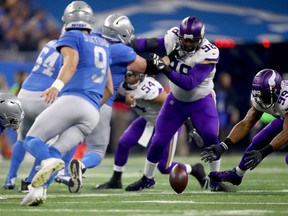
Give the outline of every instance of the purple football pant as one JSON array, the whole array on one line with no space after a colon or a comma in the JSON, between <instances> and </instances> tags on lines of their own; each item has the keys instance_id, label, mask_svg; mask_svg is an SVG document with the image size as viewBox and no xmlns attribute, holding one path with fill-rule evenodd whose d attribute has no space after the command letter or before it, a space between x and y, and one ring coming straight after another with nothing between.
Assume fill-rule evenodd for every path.
<instances>
[{"instance_id":1,"label":"purple football pant","mask_svg":"<svg viewBox=\"0 0 288 216\"><path fill-rule=\"evenodd\" d=\"M277 119L276 119L271 122L256 135L253 137L252 142L246 149L238 166L239 168L243 170L247 170L247 169L244 164L245 164L244 158L247 156L247 152L253 150L258 150L264 147L270 143L276 135L282 131L283 127L283 120Z\"/></svg>"},{"instance_id":2,"label":"purple football pant","mask_svg":"<svg viewBox=\"0 0 288 216\"><path fill-rule=\"evenodd\" d=\"M215 104L215 102L211 94L200 100L193 102L183 102L179 101L170 93L166 99L158 115L155 127L155 133L152 138L151 143L148 150L147 158L150 162L155 163L159 162L162 157L164 150L169 144L172 137L178 129L178 128L182 126L186 120L190 117L191 121L198 132L203 139L205 147L209 146L213 144L219 144L218 133L219 124L218 113Z\"/></svg>"},{"instance_id":3,"label":"purple football pant","mask_svg":"<svg viewBox=\"0 0 288 216\"><path fill-rule=\"evenodd\" d=\"M146 126L147 121L142 117L138 117L138 118L134 120L124 132L120 138L118 142L117 147L115 154L114 160L114 164L118 166L124 166L127 162L129 156L129 152L132 147L138 144L138 141L142 135L143 132ZM161 173L166 174L170 173L171 167L175 166L175 162L174 161L171 165L169 159L174 156L170 153L172 148L171 145L167 145L167 147L163 150L163 154L161 160L159 161L158 168ZM182 128L181 126L178 131L178 138L181 132Z\"/></svg>"}]
</instances>

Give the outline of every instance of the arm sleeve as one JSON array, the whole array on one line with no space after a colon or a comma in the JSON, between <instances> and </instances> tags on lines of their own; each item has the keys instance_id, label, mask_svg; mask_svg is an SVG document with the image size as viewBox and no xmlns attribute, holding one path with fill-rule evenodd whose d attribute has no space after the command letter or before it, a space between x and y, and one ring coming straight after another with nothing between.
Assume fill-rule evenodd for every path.
<instances>
[{"instance_id":1,"label":"arm sleeve","mask_svg":"<svg viewBox=\"0 0 288 216\"><path fill-rule=\"evenodd\" d=\"M190 91L201 83L203 82L210 72L214 69L215 65L213 64L197 64L192 69L191 68L187 74L183 74L173 71L170 73L165 73L165 74L171 82L187 91Z\"/></svg>"},{"instance_id":2,"label":"arm sleeve","mask_svg":"<svg viewBox=\"0 0 288 216\"><path fill-rule=\"evenodd\" d=\"M130 45L136 52L150 52L165 51L164 38L165 37L160 37L156 38L136 38L133 40L132 41Z\"/></svg>"},{"instance_id":3,"label":"arm sleeve","mask_svg":"<svg viewBox=\"0 0 288 216\"><path fill-rule=\"evenodd\" d=\"M117 93L115 97L114 102L120 102L125 103L126 97L127 96L122 95L119 93Z\"/></svg>"},{"instance_id":4,"label":"arm sleeve","mask_svg":"<svg viewBox=\"0 0 288 216\"><path fill-rule=\"evenodd\" d=\"M126 98L126 94L124 86L123 88L124 82L122 82L119 87L116 94L114 101L115 102L121 102L125 103Z\"/></svg>"}]
</instances>

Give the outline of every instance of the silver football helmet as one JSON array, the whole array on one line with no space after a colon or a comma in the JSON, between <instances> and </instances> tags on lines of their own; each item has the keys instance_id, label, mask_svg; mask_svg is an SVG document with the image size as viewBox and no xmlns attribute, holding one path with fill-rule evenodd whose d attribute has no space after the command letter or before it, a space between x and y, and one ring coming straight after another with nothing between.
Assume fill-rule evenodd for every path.
<instances>
[{"instance_id":1,"label":"silver football helmet","mask_svg":"<svg viewBox=\"0 0 288 216\"><path fill-rule=\"evenodd\" d=\"M19 127L25 115L20 100L14 95L7 93L0 93L0 124L5 128L11 128L17 130Z\"/></svg>"},{"instance_id":2,"label":"silver football helmet","mask_svg":"<svg viewBox=\"0 0 288 216\"><path fill-rule=\"evenodd\" d=\"M134 36L134 28L129 19L127 16L119 14L114 14L110 15L106 18L102 27L102 36L107 39L113 42L120 42L125 44L129 44L131 40Z\"/></svg>"},{"instance_id":3,"label":"silver football helmet","mask_svg":"<svg viewBox=\"0 0 288 216\"><path fill-rule=\"evenodd\" d=\"M62 21L64 22L64 26L65 30L72 29L87 29L91 31L92 29L92 25L94 22L94 16L93 11L89 5L86 2L82 1L73 1L73 2L69 4L66 8L62 17Z\"/></svg>"}]
</instances>

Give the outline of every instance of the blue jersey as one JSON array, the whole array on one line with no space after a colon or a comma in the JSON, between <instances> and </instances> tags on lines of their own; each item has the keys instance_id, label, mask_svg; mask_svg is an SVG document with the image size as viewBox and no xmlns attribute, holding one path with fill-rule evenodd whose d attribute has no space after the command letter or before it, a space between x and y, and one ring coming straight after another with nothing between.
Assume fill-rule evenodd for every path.
<instances>
[{"instance_id":1,"label":"blue jersey","mask_svg":"<svg viewBox=\"0 0 288 216\"><path fill-rule=\"evenodd\" d=\"M94 106L99 110L101 103L101 99L103 95L107 81L107 77L110 60L110 45L101 35L96 33L86 34L81 31L77 30L68 31L61 36L57 44L57 49L60 50L60 48L64 46L73 48L75 50L79 53L79 60L77 68L75 73L71 79L64 87L61 92L61 95L76 95L81 97L87 100Z\"/></svg>"},{"instance_id":2,"label":"blue jersey","mask_svg":"<svg viewBox=\"0 0 288 216\"><path fill-rule=\"evenodd\" d=\"M56 46L57 40L52 40L47 43L43 48L39 55L31 72L27 78L22 85L22 88L26 90L33 91L43 91L50 87L57 77L62 64L62 57L56 49Z\"/></svg>"},{"instance_id":3,"label":"blue jersey","mask_svg":"<svg viewBox=\"0 0 288 216\"><path fill-rule=\"evenodd\" d=\"M121 43L116 43L118 44L112 44L110 48L111 52L111 58L112 62L110 66L114 88L114 95L109 98L106 103L107 105L112 106L116 93L122 81L124 80L127 69L128 64L136 59L136 55L137 55L133 49Z\"/></svg>"}]
</instances>

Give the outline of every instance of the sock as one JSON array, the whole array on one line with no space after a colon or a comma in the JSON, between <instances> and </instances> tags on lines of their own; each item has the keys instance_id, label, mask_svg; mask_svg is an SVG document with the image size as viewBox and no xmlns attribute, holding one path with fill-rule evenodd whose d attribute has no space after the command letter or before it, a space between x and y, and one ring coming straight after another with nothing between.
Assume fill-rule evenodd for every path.
<instances>
[{"instance_id":1,"label":"sock","mask_svg":"<svg viewBox=\"0 0 288 216\"><path fill-rule=\"evenodd\" d=\"M51 157L56 158L62 158L62 156L61 152L57 149L55 147L51 146L50 148L49 146L49 152L51 156Z\"/></svg>"},{"instance_id":2,"label":"sock","mask_svg":"<svg viewBox=\"0 0 288 216\"><path fill-rule=\"evenodd\" d=\"M186 172L189 173L191 173L192 175L193 167L193 166L189 164L184 164L186 168Z\"/></svg>"},{"instance_id":3,"label":"sock","mask_svg":"<svg viewBox=\"0 0 288 216\"><path fill-rule=\"evenodd\" d=\"M100 155L98 153L94 152L90 152L86 154L85 155L82 160L82 164L83 163L85 167L83 168L92 168L97 166L101 163L102 159Z\"/></svg>"},{"instance_id":4,"label":"sock","mask_svg":"<svg viewBox=\"0 0 288 216\"><path fill-rule=\"evenodd\" d=\"M113 169L114 171L119 172L124 172L124 170L125 166L118 166L114 164Z\"/></svg>"},{"instance_id":5,"label":"sock","mask_svg":"<svg viewBox=\"0 0 288 216\"><path fill-rule=\"evenodd\" d=\"M32 180L37 172L39 171L41 164L41 160L36 159L35 158L34 163L28 176L25 180L25 182L30 183L32 182Z\"/></svg>"},{"instance_id":6,"label":"sock","mask_svg":"<svg viewBox=\"0 0 288 216\"><path fill-rule=\"evenodd\" d=\"M219 159L219 160L211 162L209 165L210 165L210 170L211 172L215 172L216 170L216 172L220 171L220 165L221 159Z\"/></svg>"},{"instance_id":7,"label":"sock","mask_svg":"<svg viewBox=\"0 0 288 216\"><path fill-rule=\"evenodd\" d=\"M47 144L43 142L39 139L35 137L27 136L24 142L24 148L36 158L40 160L41 161L50 158L51 156L49 152L49 149Z\"/></svg>"},{"instance_id":8,"label":"sock","mask_svg":"<svg viewBox=\"0 0 288 216\"><path fill-rule=\"evenodd\" d=\"M144 174L148 179L152 179L154 176L156 168L158 163L153 163L149 161L146 158L144 169Z\"/></svg>"},{"instance_id":9,"label":"sock","mask_svg":"<svg viewBox=\"0 0 288 216\"><path fill-rule=\"evenodd\" d=\"M243 177L245 173L245 170L240 169L237 165L236 170L236 174L241 177Z\"/></svg>"},{"instance_id":10,"label":"sock","mask_svg":"<svg viewBox=\"0 0 288 216\"><path fill-rule=\"evenodd\" d=\"M26 153L26 149L24 148L23 143L22 141L17 141L14 145L13 147L11 160L10 163L10 167L7 177L8 175L10 179L11 178L17 177L17 173L21 164L24 159Z\"/></svg>"}]
</instances>

